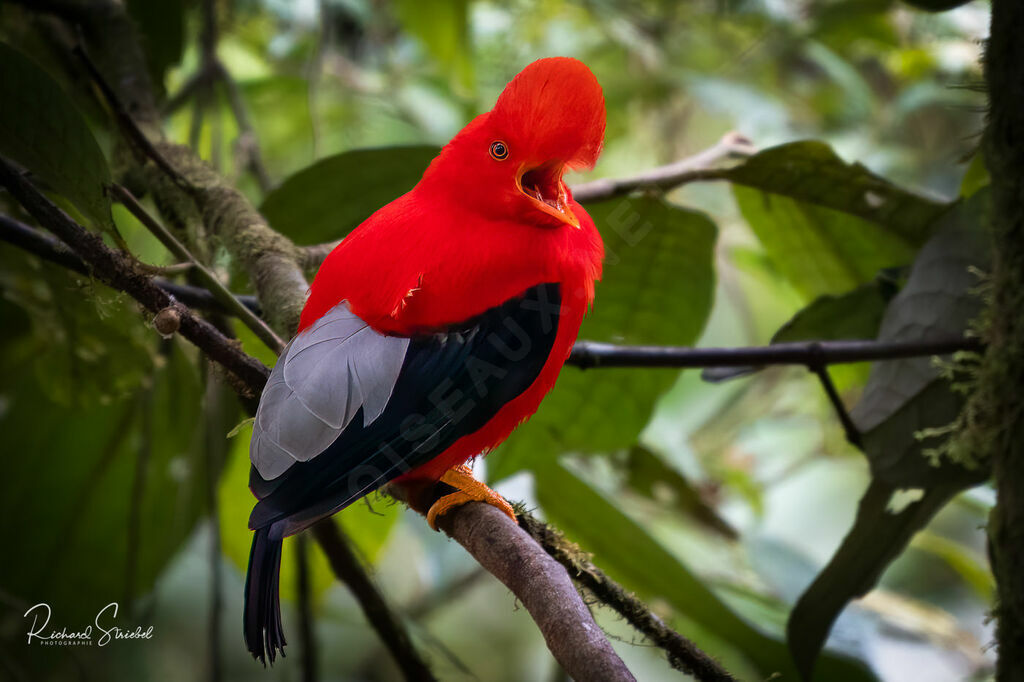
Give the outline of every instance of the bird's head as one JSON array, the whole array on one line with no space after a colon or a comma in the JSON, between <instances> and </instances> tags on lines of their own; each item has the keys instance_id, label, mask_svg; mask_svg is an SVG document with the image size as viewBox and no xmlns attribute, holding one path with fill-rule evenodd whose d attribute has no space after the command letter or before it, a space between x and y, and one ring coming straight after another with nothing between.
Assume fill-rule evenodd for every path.
<instances>
[{"instance_id":1,"label":"bird's head","mask_svg":"<svg viewBox=\"0 0 1024 682\"><path fill-rule=\"evenodd\" d=\"M476 118L454 137L424 175L424 181L446 193L460 204L494 219L512 219L542 227L579 226L579 221L570 205L570 196L562 177L566 170L592 169L602 149L605 126L605 106L601 87L587 66L578 60L563 56L537 60L525 68L505 87L491 111Z\"/></svg>"}]
</instances>

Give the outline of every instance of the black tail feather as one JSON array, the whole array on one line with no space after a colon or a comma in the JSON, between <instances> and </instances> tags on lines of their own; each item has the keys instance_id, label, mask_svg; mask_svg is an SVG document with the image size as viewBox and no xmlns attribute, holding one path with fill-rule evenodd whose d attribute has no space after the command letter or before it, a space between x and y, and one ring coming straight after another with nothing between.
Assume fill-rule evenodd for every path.
<instances>
[{"instance_id":1,"label":"black tail feather","mask_svg":"<svg viewBox=\"0 0 1024 682\"><path fill-rule=\"evenodd\" d=\"M283 657L286 643L282 626L279 596L279 576L283 542L282 538L272 539L269 526L255 530L251 548L245 590L244 623L244 637L248 649L255 659L266 665L267 656L272 666L278 652Z\"/></svg>"}]
</instances>

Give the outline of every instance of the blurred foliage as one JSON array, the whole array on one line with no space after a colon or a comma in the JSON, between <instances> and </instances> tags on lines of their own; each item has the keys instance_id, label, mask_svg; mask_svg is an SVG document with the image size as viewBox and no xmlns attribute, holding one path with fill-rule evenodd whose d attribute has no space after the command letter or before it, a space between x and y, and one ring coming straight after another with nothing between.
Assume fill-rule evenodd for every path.
<instances>
[{"instance_id":1,"label":"blurred foliage","mask_svg":"<svg viewBox=\"0 0 1024 682\"><path fill-rule=\"evenodd\" d=\"M374 210L412 187L439 146L491 103L507 81L532 59L559 53L583 58L604 86L608 115L605 150L593 177L630 174L695 153L737 129L764 151L721 171L724 183L695 183L661 196L633 196L588 206L607 244L605 275L580 337L605 342L711 346L844 338L904 340L965 332L982 302L988 177L976 147L982 124L978 57L988 18L986 2L903 0L699 0L695 2L582 0L421 2L217 0L219 55L236 81L275 187L264 196L246 167L245 144L223 87L200 90L166 113L166 135L195 149L258 203L272 225L302 245L340 239ZM990 577L982 558L989 493L983 466L943 450L941 432L955 424L961 398L940 367L923 358L833 368L837 384L864 432L864 454L847 444L815 379L798 369L708 371L705 376L737 380L709 385L695 372L567 369L537 415L480 466L507 496L526 499L675 627L714 654L743 680L810 669L826 641L816 680L981 678L993 660L976 642L989 640ZM241 588L248 551L247 427L228 438L240 411L214 390L216 373L179 340L160 340L128 299L5 245L0 246L0 421L8 470L0 489L8 553L0 572L0 668L26 678L198 680L217 656L226 679L249 680L257 672L240 643ZM425 529L422 520L381 499L345 509L339 519L399 610L414 619L414 633L443 679L544 679L552 665L537 632L500 586L482 583L447 593L475 564L459 549ZM69 211L103 230L114 226L143 262L166 266L172 257L103 192L118 152L106 113L41 22L11 3L1 3L0 19L0 153L23 166ZM327 679L400 678L316 548L310 562L321 670ZM127 0L157 92L167 101L200 69L200 2ZM23 612L33 603L50 602L57 622L73 627L116 599L127 622L157 628L153 641L89 650L25 648ZM598 615L638 679L677 679L656 649L630 646L631 633L606 612ZM286 628L294 633L296 561L288 542L281 572ZM220 650L208 651L213 577L221 583ZM234 325L243 347L270 364L274 357L240 325ZM268 674L278 680L298 677L298 657L289 656ZM219 252L212 264L227 275L233 265ZM943 635L928 627L945 618L954 625ZM846 605L881 577L879 590ZM25 218L2 194L3 212Z\"/></svg>"}]
</instances>

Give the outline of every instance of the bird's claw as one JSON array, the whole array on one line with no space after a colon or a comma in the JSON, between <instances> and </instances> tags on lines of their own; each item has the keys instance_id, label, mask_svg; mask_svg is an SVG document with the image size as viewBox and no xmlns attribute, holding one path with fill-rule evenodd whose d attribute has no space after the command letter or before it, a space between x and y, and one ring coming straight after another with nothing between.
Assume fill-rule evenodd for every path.
<instances>
[{"instance_id":1,"label":"bird's claw","mask_svg":"<svg viewBox=\"0 0 1024 682\"><path fill-rule=\"evenodd\" d=\"M437 520L454 508L473 501L480 501L495 507L511 518L514 522L518 523L514 510L510 504L500 495L473 477L470 469L463 464L448 471L441 477L440 481L452 487L456 488L456 492L445 495L432 504L426 514L427 523L433 530L438 531Z\"/></svg>"}]
</instances>

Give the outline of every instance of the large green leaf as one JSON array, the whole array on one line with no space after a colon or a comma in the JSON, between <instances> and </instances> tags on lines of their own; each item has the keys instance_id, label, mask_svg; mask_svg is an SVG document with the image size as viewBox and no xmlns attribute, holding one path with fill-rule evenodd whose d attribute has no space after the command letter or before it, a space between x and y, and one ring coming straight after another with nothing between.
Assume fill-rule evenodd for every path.
<instances>
[{"instance_id":1,"label":"large green leaf","mask_svg":"<svg viewBox=\"0 0 1024 682\"><path fill-rule=\"evenodd\" d=\"M756 667L765 679L777 671L790 680L796 670L782 641L758 629L736 614L686 566L657 542L644 527L624 514L607 498L560 464L549 460L537 473L536 480L538 500L550 521L594 556L594 562L607 573L646 600L660 599L668 602L675 610L721 642L726 642L741 651ZM862 665L837 656L829 655L822 662L823 679L833 682L874 679ZM682 632L695 638L697 644L716 653L714 642L703 641L696 633Z\"/></svg>"},{"instance_id":2,"label":"large green leaf","mask_svg":"<svg viewBox=\"0 0 1024 682\"><path fill-rule=\"evenodd\" d=\"M782 145L762 151L740 165L725 172L725 176L734 183L818 207L831 209L859 217L881 228L883 232L899 237L908 245L917 246L925 241L935 220L948 208L947 204L907 191L871 172L859 163L847 164L825 143L814 141L802 141Z\"/></svg>"},{"instance_id":3,"label":"large green leaf","mask_svg":"<svg viewBox=\"0 0 1024 682\"><path fill-rule=\"evenodd\" d=\"M104 188L110 180L110 172L103 154L79 110L51 77L35 63L8 45L0 44L0 153L31 171L56 191L71 201L87 217L103 228L113 228L110 204Z\"/></svg>"},{"instance_id":4,"label":"large green leaf","mask_svg":"<svg viewBox=\"0 0 1024 682\"><path fill-rule=\"evenodd\" d=\"M6 373L2 391L7 408L0 418L4 436L5 474L0 485L0 531L17 553L5 558L0 569L0 582L7 592L28 603L48 602L63 623L90 622L98 610L113 600L122 603L149 590L162 569L192 531L205 504L203 479L206 470L196 451L193 426L199 417L199 385L196 369L175 342L170 342L149 383L138 389L135 397L70 407L53 402L33 379L30 365Z\"/></svg>"},{"instance_id":5,"label":"large green leaf","mask_svg":"<svg viewBox=\"0 0 1024 682\"><path fill-rule=\"evenodd\" d=\"M680 208L652 198L627 198L587 206L605 241L606 257L603 280L599 285L592 315L584 322L579 338L609 342L689 345L699 337L710 311L715 281L712 260L717 227L703 214ZM489 472L496 480L563 452L608 452L631 446L649 419L657 398L675 382L675 373L657 369L605 369L589 372L570 367L564 369L555 387L530 422L523 426L489 459Z\"/></svg>"},{"instance_id":6,"label":"large green leaf","mask_svg":"<svg viewBox=\"0 0 1024 682\"><path fill-rule=\"evenodd\" d=\"M969 473L947 461L935 467L924 454L926 449L936 447L942 439L915 437L921 430L946 426L957 417L964 397L953 390L930 357L917 357L875 362L863 397L850 414L863 435L864 449L871 463L873 475L900 486L926 486L943 479L984 476L982 472ZM982 301L975 290L979 283L975 269L988 270L991 251L983 226L989 209L990 196L988 190L981 190L941 219L935 235L923 248L915 261L906 285L888 306L879 331L878 341L913 341L964 336L969 324L981 311Z\"/></svg>"},{"instance_id":7,"label":"large green leaf","mask_svg":"<svg viewBox=\"0 0 1024 682\"><path fill-rule=\"evenodd\" d=\"M841 294L871 280L880 269L907 264L912 260L914 250L908 242L883 227L851 214L803 202L787 197L735 185L733 191L742 213L777 268L807 300L828 294Z\"/></svg>"},{"instance_id":8,"label":"large green leaf","mask_svg":"<svg viewBox=\"0 0 1024 682\"><path fill-rule=\"evenodd\" d=\"M818 661L818 657L836 618L850 600L863 595L873 588L890 562L901 553L916 532L926 525L931 519L963 486L956 484L943 484L923 492L919 499L898 510L891 506L898 488L875 478L861 499L854 524L830 561L801 596L791 613L787 628L787 640L803 680L817 679L825 681L833 679L825 669L825 660Z\"/></svg>"},{"instance_id":9,"label":"large green leaf","mask_svg":"<svg viewBox=\"0 0 1024 682\"><path fill-rule=\"evenodd\" d=\"M410 146L347 151L321 160L289 177L265 198L260 210L273 227L300 244L310 244L340 239L378 209L411 189L417 182L439 149L429 146Z\"/></svg>"},{"instance_id":10,"label":"large green leaf","mask_svg":"<svg viewBox=\"0 0 1024 682\"><path fill-rule=\"evenodd\" d=\"M788 631L790 645L804 679L809 678L832 623L849 601L871 589L891 561L902 552L912 537L958 492L983 480L987 474L982 468L943 457L926 458L926 449L941 446L943 437L920 437L920 431L948 426L959 416L964 397L955 391L930 358L909 358L876 362L862 398L850 415L862 432L864 450L870 462L873 480L860 503L854 525L833 557L798 602L791 615ZM991 253L984 230L990 197L988 190L981 190L941 218L932 238L925 244L914 263L906 285L890 303L883 318L878 337L879 341L906 341L962 336L982 303L973 290L977 283L972 268L986 268ZM901 509L891 509L901 488L917 490L918 498Z\"/></svg>"}]
</instances>

